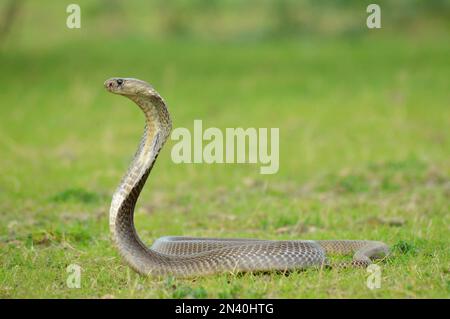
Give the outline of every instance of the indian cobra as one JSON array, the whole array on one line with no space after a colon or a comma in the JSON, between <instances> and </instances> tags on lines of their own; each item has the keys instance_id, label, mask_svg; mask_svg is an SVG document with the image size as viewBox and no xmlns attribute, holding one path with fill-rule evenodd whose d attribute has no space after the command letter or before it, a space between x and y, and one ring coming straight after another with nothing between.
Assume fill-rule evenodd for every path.
<instances>
[{"instance_id":1,"label":"indian cobra","mask_svg":"<svg viewBox=\"0 0 450 319\"><path fill-rule=\"evenodd\" d=\"M149 84L141 80L130 78L110 78L104 84L106 89L110 92L128 97L138 105L145 115L146 124L139 147L128 170L114 194L111 203L109 224L113 241L120 254L133 270L141 274L163 276L191 277L223 272L283 271L328 265L326 254L354 254L352 262L339 262L339 267L345 265L368 266L372 259L384 257L390 252L388 246L381 242L362 240L282 240L233 239L182 237L160 237L149 249L140 239L134 226L134 210L136 202L160 151L169 136L172 127L170 115L163 99Z\"/></svg>"}]
</instances>

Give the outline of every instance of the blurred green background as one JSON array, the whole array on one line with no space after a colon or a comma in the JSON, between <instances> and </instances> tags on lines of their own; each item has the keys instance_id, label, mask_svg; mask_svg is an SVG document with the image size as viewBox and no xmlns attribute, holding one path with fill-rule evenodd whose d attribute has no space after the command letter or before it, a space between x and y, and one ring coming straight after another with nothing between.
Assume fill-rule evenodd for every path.
<instances>
[{"instance_id":1,"label":"blurred green background","mask_svg":"<svg viewBox=\"0 0 450 319\"><path fill-rule=\"evenodd\" d=\"M81 29L66 28L68 1L0 1L0 258L0 297L423 297L448 297L450 292L448 244L449 218L449 148L450 1L377 1L382 11L382 29L368 29L366 8L372 1L205 0L149 1L75 1L81 8ZM103 81L113 76L134 77L151 82L168 103L175 127L193 127L193 119L203 119L203 127L280 127L280 171L273 176L259 175L259 165L174 165L170 159L171 140L164 148L135 212L138 230L147 243L162 235L233 236L280 239L360 238L382 240L393 246L393 257L384 265L383 289L372 291L365 286L366 271L294 273L289 278L282 275L248 275L231 278L228 274L195 280L134 278L111 246L108 235L108 202L137 146L143 124L142 114L130 101L105 93ZM67 289L65 282L67 264L77 263L83 267L82 289Z\"/></svg>"}]
</instances>

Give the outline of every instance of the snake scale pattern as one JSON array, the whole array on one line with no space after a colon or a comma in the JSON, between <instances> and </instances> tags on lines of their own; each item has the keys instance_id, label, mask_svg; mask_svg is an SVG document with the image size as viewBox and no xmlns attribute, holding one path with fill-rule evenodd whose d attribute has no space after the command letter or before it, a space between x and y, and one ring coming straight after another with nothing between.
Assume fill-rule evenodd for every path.
<instances>
[{"instance_id":1,"label":"snake scale pattern","mask_svg":"<svg viewBox=\"0 0 450 319\"><path fill-rule=\"evenodd\" d=\"M141 80L130 78L111 78L104 83L105 88L110 92L127 97L136 103L144 113L146 125L139 147L128 170L114 194L111 203L109 224L113 241L120 254L130 267L140 274L158 276L192 277L224 272L286 271L328 265L327 254L353 254L353 261L330 265L334 267L365 266L371 264L373 259L386 256L389 252L388 246L381 242L364 240L327 240L323 241L299 240L282 241L247 239L196 238L192 237L161 237L149 248L140 240L134 225L134 210L136 202L161 149L168 138L172 127L171 120L166 104L161 96L147 83Z\"/></svg>"}]
</instances>

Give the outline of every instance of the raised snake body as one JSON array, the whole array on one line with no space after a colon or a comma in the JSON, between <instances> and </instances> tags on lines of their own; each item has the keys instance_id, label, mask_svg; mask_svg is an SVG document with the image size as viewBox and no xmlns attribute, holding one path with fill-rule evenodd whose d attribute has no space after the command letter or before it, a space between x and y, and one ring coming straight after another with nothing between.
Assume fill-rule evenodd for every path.
<instances>
[{"instance_id":1,"label":"raised snake body","mask_svg":"<svg viewBox=\"0 0 450 319\"><path fill-rule=\"evenodd\" d=\"M170 275L181 277L205 275L221 272L262 271L302 269L313 266L319 267L327 264L326 253L353 254L353 262L339 264L339 266L347 265L366 266L371 263L371 259L386 256L390 250L383 242L360 240L334 240L318 241L304 240L280 241L249 239L234 239L175 237L161 237L149 248L142 242L137 234L133 221L135 204L160 151L171 131L171 119L165 103L161 96L146 82L130 78L111 78L105 82L105 87L108 91L128 97L138 105L145 114L146 126L138 149L127 172L113 196L110 211L110 229L113 240L121 255L130 266L139 273L147 275Z\"/></svg>"}]
</instances>

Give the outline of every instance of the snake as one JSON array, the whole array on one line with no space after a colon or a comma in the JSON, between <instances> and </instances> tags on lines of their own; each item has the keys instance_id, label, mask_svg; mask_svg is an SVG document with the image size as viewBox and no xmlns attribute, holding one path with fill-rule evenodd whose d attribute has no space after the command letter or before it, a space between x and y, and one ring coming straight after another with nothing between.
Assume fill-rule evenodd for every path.
<instances>
[{"instance_id":1,"label":"snake","mask_svg":"<svg viewBox=\"0 0 450 319\"><path fill-rule=\"evenodd\" d=\"M113 195L109 213L109 225L112 242L125 262L135 271L140 274L150 276L194 277L222 273L287 271L303 270L309 267L366 267L378 259L383 258L389 254L389 248L384 242L367 240L272 240L237 238L206 238L175 236L165 236L156 240L151 247L146 246L138 235L134 223L134 210L139 196L161 150L169 136L172 128L172 121L166 103L159 93L148 83L139 79L115 77L105 81L104 85L107 91L130 98L141 109L145 117L145 128L138 148L127 171ZM340 261L333 264L328 261L328 254L353 255L352 261Z\"/></svg>"}]
</instances>

